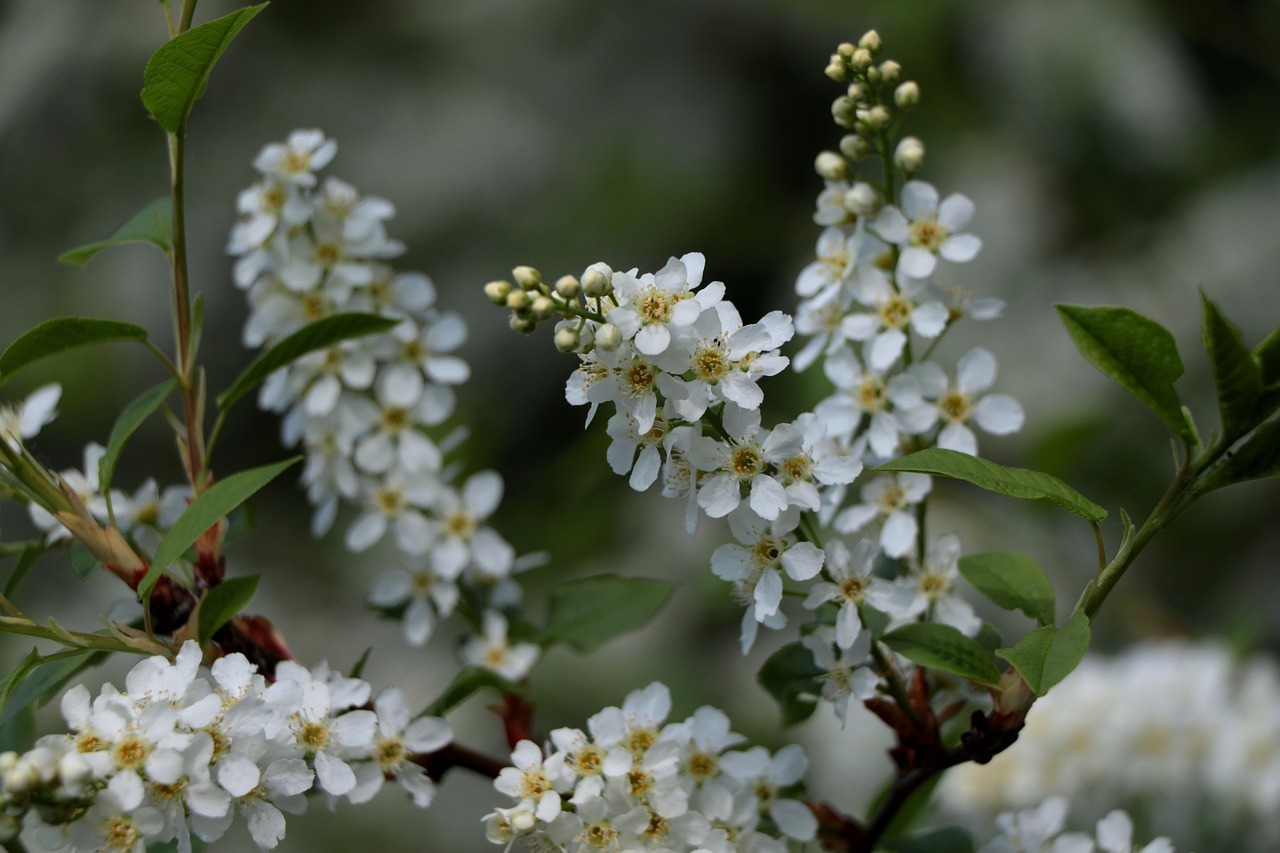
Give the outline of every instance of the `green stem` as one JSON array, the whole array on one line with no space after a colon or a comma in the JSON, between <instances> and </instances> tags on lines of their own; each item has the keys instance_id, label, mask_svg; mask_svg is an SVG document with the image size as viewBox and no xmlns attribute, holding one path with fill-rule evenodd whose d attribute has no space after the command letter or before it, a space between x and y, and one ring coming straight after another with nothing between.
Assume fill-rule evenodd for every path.
<instances>
[{"instance_id":1,"label":"green stem","mask_svg":"<svg viewBox=\"0 0 1280 853\"><path fill-rule=\"evenodd\" d=\"M923 729L924 725L908 696L904 685L899 674L886 657L879 643L873 641L871 645L871 653L876 666L884 675L888 691L895 702L908 716L917 729Z\"/></svg>"},{"instance_id":2,"label":"green stem","mask_svg":"<svg viewBox=\"0 0 1280 853\"><path fill-rule=\"evenodd\" d=\"M197 3L197 0L185 0L181 16L178 27L178 34L187 31L191 25Z\"/></svg>"},{"instance_id":3,"label":"green stem","mask_svg":"<svg viewBox=\"0 0 1280 853\"><path fill-rule=\"evenodd\" d=\"M127 644L113 637L104 635L53 629L52 627L41 625L25 618L2 616L0 620L0 632L28 636L51 641L72 649L106 651L148 655L165 653L165 649L158 644L155 649L140 649ZM67 642L68 636L74 642Z\"/></svg>"}]
</instances>

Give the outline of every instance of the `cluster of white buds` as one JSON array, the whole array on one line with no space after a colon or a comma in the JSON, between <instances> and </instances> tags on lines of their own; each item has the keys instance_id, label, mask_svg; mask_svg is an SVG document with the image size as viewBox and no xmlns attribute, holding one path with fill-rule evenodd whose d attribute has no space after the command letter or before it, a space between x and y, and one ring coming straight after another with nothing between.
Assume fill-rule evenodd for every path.
<instances>
[{"instance_id":1,"label":"cluster of white buds","mask_svg":"<svg viewBox=\"0 0 1280 853\"><path fill-rule=\"evenodd\" d=\"M426 274L397 272L387 261L404 250L385 230L395 208L385 199L363 196L353 187L331 176L321 182L315 173L333 158L337 145L317 130L293 131L285 143L265 145L254 164L263 177L239 196L240 220L232 230L228 251L237 257L235 281L248 291L252 312L244 331L246 346L271 345L313 321L348 312L373 313L397 322L389 332L350 339L308 354L270 376L260 390L260 406L284 414L282 430L285 445L303 444L307 458L302 479L315 510L313 532L320 536L333 525L342 501L356 502L364 508L346 530L345 542L353 552L368 549L389 535L402 555L404 569L379 580L371 596L374 606L403 618L406 639L416 646L426 642L439 619L450 615L461 598L459 583L474 591L484 611L511 606L520 599L520 588L510 576L522 566L509 543L486 522L502 500L503 482L497 472L478 472L459 486L444 454L461 439L461 429L439 436L455 408L454 387L469 379L469 365L454 354L468 336L461 316L436 307L436 287Z\"/></svg>"},{"instance_id":2,"label":"cluster of white buds","mask_svg":"<svg viewBox=\"0 0 1280 853\"><path fill-rule=\"evenodd\" d=\"M192 835L208 843L222 837L240 813L253 839L263 850L275 847L285 836L285 812L301 814L313 789L357 803L371 799L387 780L394 779L420 808L429 806L436 790L419 761L453 741L450 725L440 718L412 716L404 694L394 687L383 692L370 704L371 686L362 680L342 677L322 665L310 670L288 660L279 664L270 685L240 653L217 659L209 671L202 671L200 647L189 640L172 662L160 655L140 662L127 675L123 692L107 684L95 699L82 684L65 693L61 705L71 733L44 737L26 755L0 754L0 838L8 842L29 822L43 847L76 851L135 851L147 843L177 840L179 850L192 850Z\"/></svg>"},{"instance_id":3,"label":"cluster of white buds","mask_svg":"<svg viewBox=\"0 0 1280 853\"><path fill-rule=\"evenodd\" d=\"M734 749L746 739L731 731L729 719L718 709L703 706L681 723L665 723L672 703L666 686L656 682L627 696L621 707L605 708L587 720L587 730L564 728L554 730L544 749L531 741L520 741L512 755L512 765L502 770L494 786L516 802L485 817L487 837L496 844L510 844L514 839L568 853L602 850L641 850L670 853L786 853L789 839L806 843L815 837L818 821L798 795L808 761L798 746L788 746L771 755L764 748Z\"/></svg>"}]
</instances>

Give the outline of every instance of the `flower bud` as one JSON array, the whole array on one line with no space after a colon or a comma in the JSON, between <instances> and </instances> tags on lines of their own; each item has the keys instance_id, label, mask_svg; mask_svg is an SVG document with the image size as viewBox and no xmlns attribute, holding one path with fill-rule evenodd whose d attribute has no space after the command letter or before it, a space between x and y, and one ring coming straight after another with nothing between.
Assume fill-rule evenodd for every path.
<instances>
[{"instance_id":1,"label":"flower bud","mask_svg":"<svg viewBox=\"0 0 1280 853\"><path fill-rule=\"evenodd\" d=\"M887 108L882 105L877 105L865 110L857 110L856 115L857 119L873 128L882 129L888 126L892 122L892 117Z\"/></svg>"},{"instance_id":2,"label":"flower bud","mask_svg":"<svg viewBox=\"0 0 1280 853\"><path fill-rule=\"evenodd\" d=\"M891 60L886 60L878 67L881 81L886 84L891 85L897 82L900 77L901 67L898 62Z\"/></svg>"},{"instance_id":3,"label":"flower bud","mask_svg":"<svg viewBox=\"0 0 1280 853\"><path fill-rule=\"evenodd\" d=\"M580 343L580 336L578 332L574 327L566 326L557 330L554 337L554 342L557 349L561 352L571 352L577 349Z\"/></svg>"},{"instance_id":4,"label":"flower bud","mask_svg":"<svg viewBox=\"0 0 1280 853\"><path fill-rule=\"evenodd\" d=\"M918 105L920 97L919 87L915 81L906 81L899 85L894 92L894 98L897 105L903 109L911 109Z\"/></svg>"},{"instance_id":5,"label":"flower bud","mask_svg":"<svg viewBox=\"0 0 1280 853\"><path fill-rule=\"evenodd\" d=\"M850 60L852 66L861 70L866 69L872 64L873 58L870 50L863 48L857 48L854 52Z\"/></svg>"},{"instance_id":6,"label":"flower bud","mask_svg":"<svg viewBox=\"0 0 1280 853\"><path fill-rule=\"evenodd\" d=\"M525 290L514 290L508 294L505 302L505 306L516 312L526 311L531 305L532 299Z\"/></svg>"},{"instance_id":7,"label":"flower bud","mask_svg":"<svg viewBox=\"0 0 1280 853\"><path fill-rule=\"evenodd\" d=\"M848 176L848 165L846 160L838 153L831 151L823 151L815 158L815 172L825 180L834 182L842 180Z\"/></svg>"},{"instance_id":8,"label":"flower bud","mask_svg":"<svg viewBox=\"0 0 1280 853\"><path fill-rule=\"evenodd\" d=\"M833 55L830 60L824 71L825 75L835 82L844 82L847 78L848 69L842 59L837 55Z\"/></svg>"},{"instance_id":9,"label":"flower bud","mask_svg":"<svg viewBox=\"0 0 1280 853\"><path fill-rule=\"evenodd\" d=\"M6 794L22 796L30 792L39 783L39 775L35 768L25 758L18 761L14 767L3 775L3 787Z\"/></svg>"},{"instance_id":10,"label":"flower bud","mask_svg":"<svg viewBox=\"0 0 1280 853\"><path fill-rule=\"evenodd\" d=\"M856 106L853 100L847 97L841 97L834 100L831 110L834 121L839 125L846 128L852 127L855 121Z\"/></svg>"},{"instance_id":11,"label":"flower bud","mask_svg":"<svg viewBox=\"0 0 1280 853\"><path fill-rule=\"evenodd\" d=\"M850 83L847 89L847 96L857 104L866 105L869 91L867 85L861 82Z\"/></svg>"},{"instance_id":12,"label":"flower bud","mask_svg":"<svg viewBox=\"0 0 1280 853\"><path fill-rule=\"evenodd\" d=\"M534 331L537 324L535 320L525 315L514 313L509 317L509 325L512 330L524 334L528 334Z\"/></svg>"},{"instance_id":13,"label":"flower bud","mask_svg":"<svg viewBox=\"0 0 1280 853\"><path fill-rule=\"evenodd\" d=\"M844 205L847 210L861 217L869 217L874 215L881 209L882 199L875 189L865 182L859 182L854 184L852 188L845 193L844 200Z\"/></svg>"},{"instance_id":14,"label":"flower bud","mask_svg":"<svg viewBox=\"0 0 1280 853\"><path fill-rule=\"evenodd\" d=\"M905 137L899 142L894 155L894 163L901 171L908 175L914 174L922 168L924 160L925 150L922 142L917 137Z\"/></svg>"},{"instance_id":15,"label":"flower bud","mask_svg":"<svg viewBox=\"0 0 1280 853\"><path fill-rule=\"evenodd\" d=\"M882 40L877 31L873 29L863 34L859 41L859 47L863 48L873 53L879 52L883 46Z\"/></svg>"},{"instance_id":16,"label":"flower bud","mask_svg":"<svg viewBox=\"0 0 1280 853\"><path fill-rule=\"evenodd\" d=\"M76 795L83 794L87 782L92 778L92 768L88 761L78 752L73 751L64 754L58 761L58 775L63 786L70 792Z\"/></svg>"},{"instance_id":17,"label":"flower bud","mask_svg":"<svg viewBox=\"0 0 1280 853\"><path fill-rule=\"evenodd\" d=\"M859 162L869 155L871 150L870 145L865 138L854 134L849 134L842 138L840 144L840 151L845 157L854 162Z\"/></svg>"},{"instance_id":18,"label":"flower bud","mask_svg":"<svg viewBox=\"0 0 1280 853\"><path fill-rule=\"evenodd\" d=\"M559 278L555 284L555 293L565 300L571 300L576 298L580 293L582 289L581 284L577 278L571 275L566 275Z\"/></svg>"},{"instance_id":19,"label":"flower bud","mask_svg":"<svg viewBox=\"0 0 1280 853\"><path fill-rule=\"evenodd\" d=\"M512 290L512 286L510 282L501 280L497 281L491 281L484 286L484 291L487 298L496 305L505 306L507 301L508 296Z\"/></svg>"},{"instance_id":20,"label":"flower bud","mask_svg":"<svg viewBox=\"0 0 1280 853\"><path fill-rule=\"evenodd\" d=\"M856 48L852 43L845 42L838 45L837 50L837 54L844 59L850 59L853 55Z\"/></svg>"},{"instance_id":21,"label":"flower bud","mask_svg":"<svg viewBox=\"0 0 1280 853\"><path fill-rule=\"evenodd\" d=\"M8 773L17 764L20 759L20 755L14 751L10 750L0 753L0 774Z\"/></svg>"},{"instance_id":22,"label":"flower bud","mask_svg":"<svg viewBox=\"0 0 1280 853\"><path fill-rule=\"evenodd\" d=\"M581 278L582 287L584 295L589 298L597 298L607 295L610 291L613 272L608 266L602 263L597 263L588 267Z\"/></svg>"},{"instance_id":23,"label":"flower bud","mask_svg":"<svg viewBox=\"0 0 1280 853\"><path fill-rule=\"evenodd\" d=\"M24 760L30 764L37 776L41 784L47 784L55 779L57 775L57 762L55 754L46 746L37 746L31 750L24 756Z\"/></svg>"},{"instance_id":24,"label":"flower bud","mask_svg":"<svg viewBox=\"0 0 1280 853\"><path fill-rule=\"evenodd\" d=\"M866 69L865 73L865 77L868 83L873 86L877 86L881 83L881 79L879 69L873 66Z\"/></svg>"},{"instance_id":25,"label":"flower bud","mask_svg":"<svg viewBox=\"0 0 1280 853\"><path fill-rule=\"evenodd\" d=\"M548 318L555 312L556 304L549 296L539 294L531 301L530 310L533 316L538 320L543 320Z\"/></svg>"},{"instance_id":26,"label":"flower bud","mask_svg":"<svg viewBox=\"0 0 1280 853\"><path fill-rule=\"evenodd\" d=\"M605 351L614 351L622 344L622 334L620 329L615 325L611 323L604 323L597 328L594 337L596 346Z\"/></svg>"},{"instance_id":27,"label":"flower bud","mask_svg":"<svg viewBox=\"0 0 1280 853\"><path fill-rule=\"evenodd\" d=\"M542 281L540 272L536 269L530 266L521 265L513 269L513 277L517 285L524 290L528 290L536 288Z\"/></svg>"}]
</instances>

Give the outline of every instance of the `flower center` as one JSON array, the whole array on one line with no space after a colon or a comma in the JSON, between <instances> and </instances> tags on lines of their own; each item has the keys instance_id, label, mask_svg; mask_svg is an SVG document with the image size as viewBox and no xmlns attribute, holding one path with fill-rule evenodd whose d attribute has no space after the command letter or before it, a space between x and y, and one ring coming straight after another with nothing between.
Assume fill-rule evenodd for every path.
<instances>
[{"instance_id":1,"label":"flower center","mask_svg":"<svg viewBox=\"0 0 1280 853\"><path fill-rule=\"evenodd\" d=\"M383 410L381 417L381 423L383 430L393 435L403 431L410 423L409 413L406 409L396 406L389 406Z\"/></svg>"},{"instance_id":2,"label":"flower center","mask_svg":"<svg viewBox=\"0 0 1280 853\"><path fill-rule=\"evenodd\" d=\"M784 461L779 467L784 476L793 481L807 481L811 479L812 473L812 461L808 455L801 454Z\"/></svg>"},{"instance_id":3,"label":"flower center","mask_svg":"<svg viewBox=\"0 0 1280 853\"><path fill-rule=\"evenodd\" d=\"M696 376L700 379L712 384L729 372L729 362L726 353L719 344L712 344L703 347L696 351L693 361L693 369Z\"/></svg>"},{"instance_id":4,"label":"flower center","mask_svg":"<svg viewBox=\"0 0 1280 853\"><path fill-rule=\"evenodd\" d=\"M861 603L865 590L865 583L862 577L853 576L845 579L839 584L840 594L847 600L854 603Z\"/></svg>"},{"instance_id":5,"label":"flower center","mask_svg":"<svg viewBox=\"0 0 1280 853\"><path fill-rule=\"evenodd\" d=\"M374 503L381 513L388 516L393 516L398 514L407 506L403 493L398 489L391 486L383 485L375 489L373 497Z\"/></svg>"},{"instance_id":6,"label":"flower center","mask_svg":"<svg viewBox=\"0 0 1280 853\"><path fill-rule=\"evenodd\" d=\"M902 488L896 484L892 484L885 488L878 498L877 502L881 512L885 514L888 514L900 508L905 502L905 495Z\"/></svg>"},{"instance_id":7,"label":"flower center","mask_svg":"<svg viewBox=\"0 0 1280 853\"><path fill-rule=\"evenodd\" d=\"M713 778L718 772L718 759L714 754L703 752L696 752L690 758L688 764L688 772L693 779L700 783Z\"/></svg>"},{"instance_id":8,"label":"flower center","mask_svg":"<svg viewBox=\"0 0 1280 853\"><path fill-rule=\"evenodd\" d=\"M865 411L878 411L883 407L885 400L885 387L883 381L874 377L868 377L863 379L857 389L856 394L858 405Z\"/></svg>"},{"instance_id":9,"label":"flower center","mask_svg":"<svg viewBox=\"0 0 1280 853\"><path fill-rule=\"evenodd\" d=\"M458 511L448 515L444 520L444 525L447 532L451 537L462 539L469 539L475 531L475 521L466 511Z\"/></svg>"},{"instance_id":10,"label":"flower center","mask_svg":"<svg viewBox=\"0 0 1280 853\"><path fill-rule=\"evenodd\" d=\"M551 789L551 784L545 773L540 769L525 771L522 777L521 786L522 797L536 801L545 793Z\"/></svg>"},{"instance_id":11,"label":"flower center","mask_svg":"<svg viewBox=\"0 0 1280 853\"><path fill-rule=\"evenodd\" d=\"M627 391L630 396L643 396L652 393L655 377L653 369L649 364L639 360L634 360L626 370L625 375L627 386Z\"/></svg>"},{"instance_id":12,"label":"flower center","mask_svg":"<svg viewBox=\"0 0 1280 853\"><path fill-rule=\"evenodd\" d=\"M126 736L117 743L113 751L116 764L120 769L136 769L142 766L151 750L151 745L145 740L135 734L131 734Z\"/></svg>"},{"instance_id":13,"label":"flower center","mask_svg":"<svg viewBox=\"0 0 1280 853\"><path fill-rule=\"evenodd\" d=\"M880 307L880 316L886 327L900 329L909 322L911 311L911 303L899 296L893 295Z\"/></svg>"},{"instance_id":14,"label":"flower center","mask_svg":"<svg viewBox=\"0 0 1280 853\"><path fill-rule=\"evenodd\" d=\"M380 741L377 747L377 759L380 765L384 770L397 768L407 755L407 751L400 737L389 737Z\"/></svg>"},{"instance_id":15,"label":"flower center","mask_svg":"<svg viewBox=\"0 0 1280 853\"><path fill-rule=\"evenodd\" d=\"M936 572L926 571L919 580L918 587L919 591L931 600L935 600L948 594L951 589L951 583L946 577Z\"/></svg>"},{"instance_id":16,"label":"flower center","mask_svg":"<svg viewBox=\"0 0 1280 853\"><path fill-rule=\"evenodd\" d=\"M933 219L923 219L912 224L910 231L910 240L911 244L935 253L948 236L946 231Z\"/></svg>"},{"instance_id":17,"label":"flower center","mask_svg":"<svg viewBox=\"0 0 1280 853\"><path fill-rule=\"evenodd\" d=\"M968 419L972 411L972 404L968 396L956 390L949 390L938 403L938 407L943 417L954 423L962 423Z\"/></svg>"},{"instance_id":18,"label":"flower center","mask_svg":"<svg viewBox=\"0 0 1280 853\"><path fill-rule=\"evenodd\" d=\"M674 299L654 288L647 288L635 302L635 308L645 324L655 324L667 322Z\"/></svg>"},{"instance_id":19,"label":"flower center","mask_svg":"<svg viewBox=\"0 0 1280 853\"><path fill-rule=\"evenodd\" d=\"M764 464L758 447L754 445L744 445L735 448L730 456L729 467L739 478L749 479L761 471Z\"/></svg>"},{"instance_id":20,"label":"flower center","mask_svg":"<svg viewBox=\"0 0 1280 853\"><path fill-rule=\"evenodd\" d=\"M344 256L341 247L337 244L330 242L317 244L315 251L315 257L318 263L324 266L332 266L340 262Z\"/></svg>"},{"instance_id":21,"label":"flower center","mask_svg":"<svg viewBox=\"0 0 1280 853\"><path fill-rule=\"evenodd\" d=\"M766 567L775 565L785 549L784 543L771 537L764 537L753 546L752 551L755 557L755 561L758 565Z\"/></svg>"},{"instance_id":22,"label":"flower center","mask_svg":"<svg viewBox=\"0 0 1280 853\"><path fill-rule=\"evenodd\" d=\"M330 734L327 726L320 722L304 722L298 733L298 740L309 752L313 753L322 750L329 744Z\"/></svg>"}]
</instances>

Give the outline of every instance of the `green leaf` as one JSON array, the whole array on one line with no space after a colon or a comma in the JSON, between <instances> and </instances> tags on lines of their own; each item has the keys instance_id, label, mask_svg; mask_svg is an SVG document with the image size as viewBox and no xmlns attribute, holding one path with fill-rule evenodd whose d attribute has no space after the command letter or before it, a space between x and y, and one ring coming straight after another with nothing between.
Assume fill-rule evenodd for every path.
<instances>
[{"instance_id":1,"label":"green leaf","mask_svg":"<svg viewBox=\"0 0 1280 853\"><path fill-rule=\"evenodd\" d=\"M421 716L442 716L475 693L486 688L493 688L503 692L521 694L525 692L523 688L503 678L491 670L473 666L463 668L439 697L422 712Z\"/></svg>"},{"instance_id":2,"label":"green leaf","mask_svg":"<svg viewBox=\"0 0 1280 853\"><path fill-rule=\"evenodd\" d=\"M659 612L675 589L675 585L667 581L648 578L626 578L615 575L599 575L570 581L556 585L551 591L546 632L549 638L562 641L582 653L590 652L617 636L643 627Z\"/></svg>"},{"instance_id":3,"label":"green leaf","mask_svg":"<svg viewBox=\"0 0 1280 853\"><path fill-rule=\"evenodd\" d=\"M118 417L110 434L106 450L99 462L99 492L108 495L114 471L124 446L144 421L156 411L177 385L176 380L170 379L144 392L127 406Z\"/></svg>"},{"instance_id":4,"label":"green leaf","mask_svg":"<svg viewBox=\"0 0 1280 853\"><path fill-rule=\"evenodd\" d=\"M809 718L817 707L817 697L822 691L818 679L824 672L814 661L813 653L799 642L793 642L780 648L767 659L758 672L757 681L779 704L784 728L795 725Z\"/></svg>"},{"instance_id":5,"label":"green leaf","mask_svg":"<svg viewBox=\"0 0 1280 853\"><path fill-rule=\"evenodd\" d=\"M1048 626L1033 631L1013 647L997 650L996 655L1011 663L1036 695L1043 695L1064 678L1077 666L1088 648L1091 633L1088 620L1083 611L1078 610L1059 628Z\"/></svg>"},{"instance_id":6,"label":"green leaf","mask_svg":"<svg viewBox=\"0 0 1280 853\"><path fill-rule=\"evenodd\" d=\"M982 488L1012 497L1028 499L1048 499L1090 522L1099 522L1107 516L1106 511L1057 478L1045 473L1025 469L1005 467L985 459L941 448L928 448L896 459L877 467L874 471L902 471L924 473L960 479Z\"/></svg>"},{"instance_id":7,"label":"green leaf","mask_svg":"<svg viewBox=\"0 0 1280 853\"><path fill-rule=\"evenodd\" d=\"M307 353L331 346L342 341L388 331L398 324L398 320L367 313L342 313L318 320L291 334L263 353L248 366L228 389L217 397L218 408L225 410L276 370L289 364Z\"/></svg>"},{"instance_id":8,"label":"green leaf","mask_svg":"<svg viewBox=\"0 0 1280 853\"><path fill-rule=\"evenodd\" d=\"M206 592L199 605L198 634L199 641L202 646L208 642L219 629L245 608L255 593L259 582L259 575L226 579Z\"/></svg>"},{"instance_id":9,"label":"green leaf","mask_svg":"<svg viewBox=\"0 0 1280 853\"><path fill-rule=\"evenodd\" d=\"M1055 595L1051 584L1041 567L1029 556L1005 551L992 551L962 557L959 562L959 570L968 582L995 604L1007 610L1019 610L1042 624L1053 624L1055 617Z\"/></svg>"},{"instance_id":10,"label":"green leaf","mask_svg":"<svg viewBox=\"0 0 1280 853\"><path fill-rule=\"evenodd\" d=\"M365 668L373 652L373 646L368 646L364 651L354 665L348 675L349 678L358 679L362 677Z\"/></svg>"},{"instance_id":11,"label":"green leaf","mask_svg":"<svg viewBox=\"0 0 1280 853\"><path fill-rule=\"evenodd\" d=\"M1240 331L1223 317L1216 305L1202 291L1202 336L1211 364L1225 437L1230 441L1246 432L1254 424L1254 411L1262 390L1261 368L1253 353L1244 345Z\"/></svg>"},{"instance_id":12,"label":"green leaf","mask_svg":"<svg viewBox=\"0 0 1280 853\"><path fill-rule=\"evenodd\" d=\"M195 101L202 96L214 65L243 27L268 4L240 9L223 17L204 23L174 37L159 48L148 61L144 74L144 87L141 94L143 104L163 129L174 134L181 133Z\"/></svg>"},{"instance_id":13,"label":"green leaf","mask_svg":"<svg viewBox=\"0 0 1280 853\"><path fill-rule=\"evenodd\" d=\"M59 262L82 266L103 250L125 244L143 242L152 244L168 255L171 250L172 215L171 199L167 196L152 201L107 238L79 246L65 252L58 257Z\"/></svg>"},{"instance_id":14,"label":"green leaf","mask_svg":"<svg viewBox=\"0 0 1280 853\"><path fill-rule=\"evenodd\" d=\"M0 693L3 697L3 706L0 710L0 725L4 725L17 713L35 701L42 704L50 700L61 687L83 670L99 663L107 657L108 652L84 650L41 657L34 648L10 674L0 687Z\"/></svg>"},{"instance_id":15,"label":"green leaf","mask_svg":"<svg viewBox=\"0 0 1280 853\"><path fill-rule=\"evenodd\" d=\"M1202 493L1240 482L1280 475L1280 420L1273 419L1262 424L1223 457L1222 462L1208 472L1196 490Z\"/></svg>"},{"instance_id":16,"label":"green leaf","mask_svg":"<svg viewBox=\"0 0 1280 853\"><path fill-rule=\"evenodd\" d=\"M99 565L98 560L80 540L73 540L70 545L69 550L72 567L81 579L85 579L96 570Z\"/></svg>"},{"instance_id":17,"label":"green leaf","mask_svg":"<svg viewBox=\"0 0 1280 853\"><path fill-rule=\"evenodd\" d=\"M40 359L79 347L120 340L145 341L148 337L145 329L129 323L91 318L62 317L48 320L25 333L10 345L0 357L0 384L7 382L18 370Z\"/></svg>"},{"instance_id":18,"label":"green leaf","mask_svg":"<svg viewBox=\"0 0 1280 853\"><path fill-rule=\"evenodd\" d=\"M972 853L975 849L972 838L964 830L957 827L947 827L925 831L918 834L897 838L887 838L881 841L879 846L889 853Z\"/></svg>"},{"instance_id":19,"label":"green leaf","mask_svg":"<svg viewBox=\"0 0 1280 853\"><path fill-rule=\"evenodd\" d=\"M23 753L30 749L37 736L36 715L34 706L30 703L12 716L6 724L0 726L0 752L6 752L10 751Z\"/></svg>"},{"instance_id":20,"label":"green leaf","mask_svg":"<svg viewBox=\"0 0 1280 853\"><path fill-rule=\"evenodd\" d=\"M27 545L21 553L4 586L3 595L7 598L11 598L30 571L44 554L46 549L41 541L36 541Z\"/></svg>"},{"instance_id":21,"label":"green leaf","mask_svg":"<svg viewBox=\"0 0 1280 853\"><path fill-rule=\"evenodd\" d=\"M1276 327L1253 351L1260 366L1261 379L1264 386L1269 387L1280 385L1280 327Z\"/></svg>"},{"instance_id":22,"label":"green leaf","mask_svg":"<svg viewBox=\"0 0 1280 853\"><path fill-rule=\"evenodd\" d=\"M1176 435L1191 440L1191 432L1184 418L1173 384L1185 371L1172 334L1158 323L1128 308L1109 306L1095 307L1056 305L1059 315L1082 355L1101 372L1111 378L1136 397L1163 420Z\"/></svg>"},{"instance_id":23,"label":"green leaf","mask_svg":"<svg viewBox=\"0 0 1280 853\"><path fill-rule=\"evenodd\" d=\"M285 461L237 473L217 482L193 501L164 536L158 545L150 567L138 588L139 597L145 601L166 568L182 556L208 529L285 470L300 461L300 456Z\"/></svg>"},{"instance_id":24,"label":"green leaf","mask_svg":"<svg viewBox=\"0 0 1280 853\"><path fill-rule=\"evenodd\" d=\"M919 665L943 671L980 683L993 685L999 682L1000 674L982 646L975 640L966 636L954 627L939 623L919 622L907 624L885 634L881 640L891 648Z\"/></svg>"}]
</instances>

